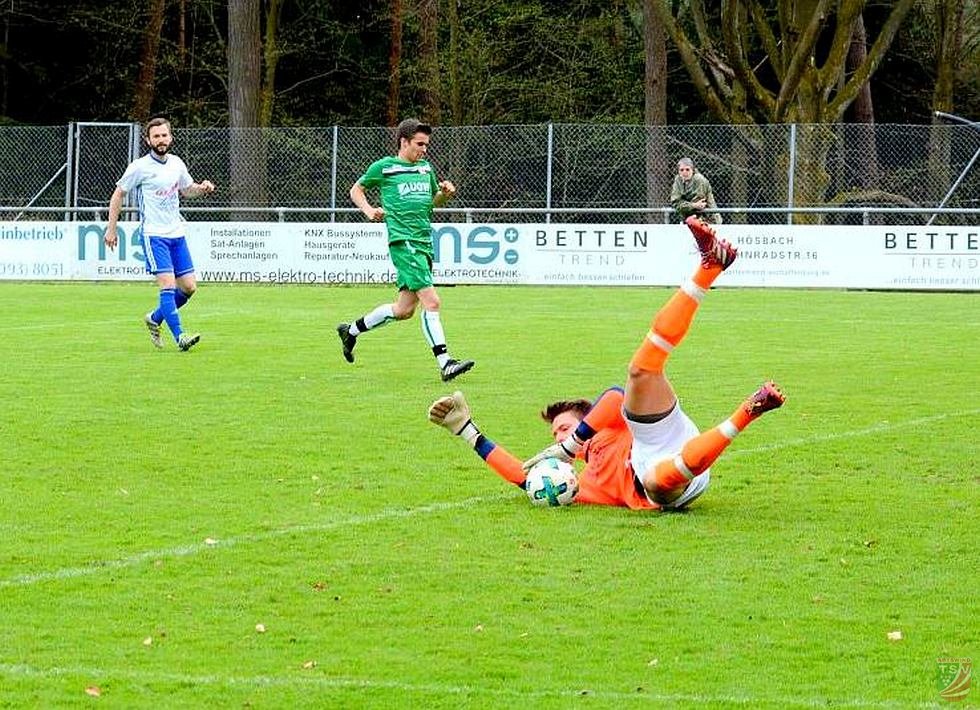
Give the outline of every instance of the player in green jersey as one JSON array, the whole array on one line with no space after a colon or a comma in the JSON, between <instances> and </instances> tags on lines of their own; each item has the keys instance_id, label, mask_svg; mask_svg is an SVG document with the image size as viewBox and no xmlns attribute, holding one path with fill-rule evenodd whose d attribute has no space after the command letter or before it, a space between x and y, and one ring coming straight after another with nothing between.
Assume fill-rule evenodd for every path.
<instances>
[{"instance_id":1,"label":"player in green jersey","mask_svg":"<svg viewBox=\"0 0 980 710\"><path fill-rule=\"evenodd\" d=\"M440 318L440 302L432 277L433 247L431 228L433 207L440 207L455 195L455 187L450 181L438 181L433 166L425 159L432 131L431 126L410 117L397 126L398 153L373 162L351 188L350 195L355 205L372 221L384 220L387 226L390 254L397 273L398 298L393 302L380 305L357 320L337 326L344 357L350 363L354 362L353 351L359 335L393 321L411 318L418 304L422 305L422 332L437 361L443 381L450 381L474 367L473 360L457 360L450 356ZM376 188L380 194L381 207L371 205L366 190Z\"/></svg>"}]
</instances>

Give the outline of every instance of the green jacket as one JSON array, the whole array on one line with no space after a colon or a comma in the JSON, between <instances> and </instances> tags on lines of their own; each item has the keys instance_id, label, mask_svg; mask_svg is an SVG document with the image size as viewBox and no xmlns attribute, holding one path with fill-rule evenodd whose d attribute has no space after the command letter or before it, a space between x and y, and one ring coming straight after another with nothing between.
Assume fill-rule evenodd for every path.
<instances>
[{"instance_id":1,"label":"green jacket","mask_svg":"<svg viewBox=\"0 0 980 710\"><path fill-rule=\"evenodd\" d=\"M692 203L703 199L706 203L706 210L712 210L717 207L709 180L696 170L689 180L683 180L680 175L675 176L670 197L670 205L684 218L694 214L699 214L703 211L694 207ZM722 216L717 213L708 213L703 215L704 220L717 224L722 224Z\"/></svg>"}]
</instances>

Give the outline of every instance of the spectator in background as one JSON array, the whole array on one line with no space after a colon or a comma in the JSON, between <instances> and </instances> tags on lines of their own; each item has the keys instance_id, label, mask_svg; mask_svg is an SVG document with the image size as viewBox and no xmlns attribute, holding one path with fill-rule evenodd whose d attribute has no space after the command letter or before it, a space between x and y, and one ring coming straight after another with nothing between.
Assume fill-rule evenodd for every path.
<instances>
[{"instance_id":1,"label":"spectator in background","mask_svg":"<svg viewBox=\"0 0 980 710\"><path fill-rule=\"evenodd\" d=\"M706 221L716 224L722 224L722 216L715 211L717 207L710 183L706 177L697 171L691 158L685 157L678 160L678 174L674 180L670 200L671 205L680 215L682 219L694 215Z\"/></svg>"}]
</instances>

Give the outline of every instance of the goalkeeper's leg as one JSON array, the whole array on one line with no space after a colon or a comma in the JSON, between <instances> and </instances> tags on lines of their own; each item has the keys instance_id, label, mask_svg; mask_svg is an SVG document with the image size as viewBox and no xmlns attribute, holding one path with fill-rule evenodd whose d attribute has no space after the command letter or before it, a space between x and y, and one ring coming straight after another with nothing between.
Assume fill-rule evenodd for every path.
<instances>
[{"instance_id":1,"label":"goalkeeper's leg","mask_svg":"<svg viewBox=\"0 0 980 710\"><path fill-rule=\"evenodd\" d=\"M703 258L690 278L686 279L663 307L656 314L646 336L629 363L629 375L624 406L628 416L647 417L653 415L664 415L676 405L676 396L665 374L666 360L686 336L693 322L697 310L714 281L735 258L737 252L725 242L716 239L713 231L698 220L688 221Z\"/></svg>"},{"instance_id":2,"label":"goalkeeper's leg","mask_svg":"<svg viewBox=\"0 0 980 710\"><path fill-rule=\"evenodd\" d=\"M785 400L785 396L774 382L770 381L765 383L753 394L743 401L730 417L712 429L692 438L685 443L680 453L673 457L659 462L642 480L644 487L654 501L666 506L678 499L692 481L706 471L721 455L734 438L752 422L766 412L781 407Z\"/></svg>"}]
</instances>

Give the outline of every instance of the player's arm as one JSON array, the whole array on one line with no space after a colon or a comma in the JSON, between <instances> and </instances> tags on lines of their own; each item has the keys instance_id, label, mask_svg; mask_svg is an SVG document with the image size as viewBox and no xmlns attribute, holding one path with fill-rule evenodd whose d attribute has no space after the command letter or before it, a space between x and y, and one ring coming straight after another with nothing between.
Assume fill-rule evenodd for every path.
<instances>
[{"instance_id":1,"label":"player's arm","mask_svg":"<svg viewBox=\"0 0 980 710\"><path fill-rule=\"evenodd\" d=\"M593 402L592 406L573 432L563 440L549 446L523 463L523 469L526 471L545 458L556 458L568 462L580 455L586 443L601 429L621 428L626 426L622 411L625 391L620 387L611 387L605 391Z\"/></svg>"},{"instance_id":2,"label":"player's arm","mask_svg":"<svg viewBox=\"0 0 980 710\"><path fill-rule=\"evenodd\" d=\"M118 242L117 226L126 192L122 188L117 186L112 195L109 202L108 222L104 237L104 241L106 245L110 250L114 250Z\"/></svg>"},{"instance_id":3,"label":"player's arm","mask_svg":"<svg viewBox=\"0 0 980 710\"><path fill-rule=\"evenodd\" d=\"M198 183L194 182L181 190L181 194L183 197L192 198L214 193L216 187L210 180L204 180Z\"/></svg>"},{"instance_id":4,"label":"player's arm","mask_svg":"<svg viewBox=\"0 0 980 710\"><path fill-rule=\"evenodd\" d=\"M438 208L447 203L456 193L456 189L453 183L449 181L442 181L437 183L438 189L433 199L433 206Z\"/></svg>"},{"instance_id":5,"label":"player's arm","mask_svg":"<svg viewBox=\"0 0 980 710\"><path fill-rule=\"evenodd\" d=\"M440 398L431 404L428 415L429 420L445 428L451 433L464 439L475 451L496 473L509 482L522 487L526 477L520 461L506 450L485 437L473 423L468 405L462 393L458 391L452 395Z\"/></svg>"},{"instance_id":6,"label":"player's arm","mask_svg":"<svg viewBox=\"0 0 980 710\"><path fill-rule=\"evenodd\" d=\"M364 187L359 180L350 189L350 197L352 201L369 220L374 221L379 221L383 218L385 213L383 208L379 207L374 207L370 202L368 198Z\"/></svg>"}]
</instances>

